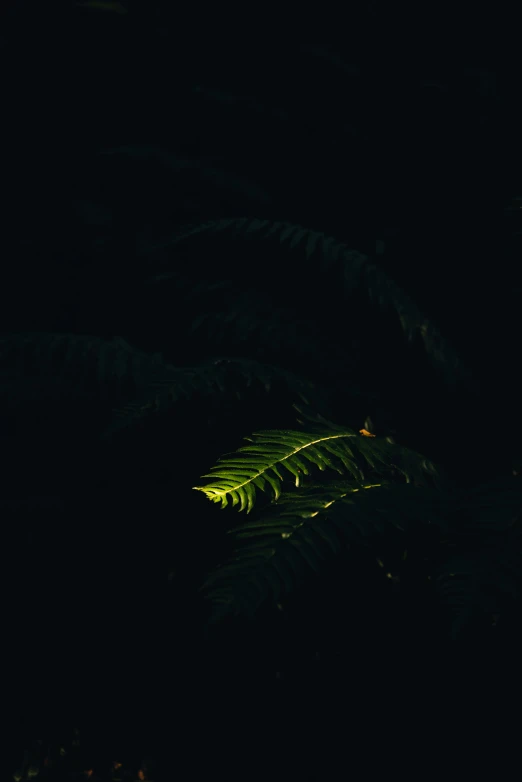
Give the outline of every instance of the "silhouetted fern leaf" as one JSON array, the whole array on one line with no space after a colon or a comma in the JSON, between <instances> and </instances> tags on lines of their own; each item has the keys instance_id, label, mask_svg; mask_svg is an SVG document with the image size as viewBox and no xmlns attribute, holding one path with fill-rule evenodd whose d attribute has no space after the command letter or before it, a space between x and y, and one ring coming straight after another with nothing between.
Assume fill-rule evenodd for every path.
<instances>
[{"instance_id":1,"label":"silhouetted fern leaf","mask_svg":"<svg viewBox=\"0 0 522 782\"><path fill-rule=\"evenodd\" d=\"M230 531L233 547L231 558L210 574L200 589L213 608L211 623L215 623L228 614L252 616L266 600L277 602L302 585L313 572L322 573L329 560L347 546L364 546L377 541L394 530L399 536L414 526L431 523L445 529L443 497L436 490L408 485L389 484L357 486L354 482L345 481L334 485L301 488L295 494L285 495L259 519L248 522Z\"/></svg>"},{"instance_id":2,"label":"silhouetted fern leaf","mask_svg":"<svg viewBox=\"0 0 522 782\"><path fill-rule=\"evenodd\" d=\"M180 398L233 390L237 394L257 383L268 393L276 383L307 403L320 398L320 394L313 384L285 370L248 359L219 357L195 367L176 367L165 361L159 353L150 354L133 347L119 336L109 341L96 336L44 333L20 333L0 335L0 399L4 406L13 410L35 400L43 404L51 402L99 400L113 406L114 420L104 433L107 438L144 416L166 410Z\"/></svg>"},{"instance_id":3,"label":"silhouetted fern leaf","mask_svg":"<svg viewBox=\"0 0 522 782\"><path fill-rule=\"evenodd\" d=\"M513 476L506 476L481 485L458 492L455 497L454 513L459 522L456 531L463 536L473 534L487 534L491 531L496 532L508 530L522 514L522 485L519 479Z\"/></svg>"},{"instance_id":4,"label":"silhouetted fern leaf","mask_svg":"<svg viewBox=\"0 0 522 782\"><path fill-rule=\"evenodd\" d=\"M296 397L309 403L310 399L322 399L321 392L311 383L288 371L269 365L243 358L217 357L198 366L181 368L171 367L167 377L151 382L140 397L130 402L124 407L114 411L116 417L104 434L109 437L138 420L152 414L166 411L181 398L191 399L195 394L208 395L233 391L238 398L245 394L245 390L257 384L268 394L276 383L279 388L284 388Z\"/></svg>"},{"instance_id":5,"label":"silhouetted fern leaf","mask_svg":"<svg viewBox=\"0 0 522 782\"><path fill-rule=\"evenodd\" d=\"M522 584L521 580L522 566L522 541L519 534L514 540L504 535L489 535L481 540L474 549L467 549L448 558L435 574L434 585L441 604L449 611L451 619L451 640L465 639L467 631L473 627L473 623L483 621L494 614L502 615L506 605L511 600L520 598Z\"/></svg>"},{"instance_id":6,"label":"silhouetted fern leaf","mask_svg":"<svg viewBox=\"0 0 522 782\"><path fill-rule=\"evenodd\" d=\"M32 401L47 401L80 400L84 398L96 398L115 403L126 397L132 397L157 377L164 377L171 369L158 354L149 354L134 348L121 337L106 340L100 337L83 335L29 332L25 333L5 334L0 337L0 392L3 402L13 406L22 406Z\"/></svg>"},{"instance_id":7,"label":"silhouetted fern leaf","mask_svg":"<svg viewBox=\"0 0 522 782\"><path fill-rule=\"evenodd\" d=\"M205 234L216 235L229 235L262 241L274 241L287 246L291 250L299 250L308 261L320 261L324 270L332 272L332 285L337 283L336 274L343 280L346 293L352 294L356 289L365 290L370 297L380 308L393 310L399 318L404 332L411 342L416 334L421 338L427 353L436 366L445 371L449 380L453 380L456 372L463 374L464 370L457 355L435 326L421 314L413 300L378 266L370 262L367 256L324 234L293 224L249 217L216 220L180 228L172 239L171 245Z\"/></svg>"},{"instance_id":8,"label":"silhouetted fern leaf","mask_svg":"<svg viewBox=\"0 0 522 782\"><path fill-rule=\"evenodd\" d=\"M205 346L214 345L217 349L226 344L229 351L242 350L245 344L256 344L258 352L269 355L274 353L301 357L309 360L313 354L321 356L321 368L346 369L350 358L340 345L336 351L337 355L331 356L332 343L328 336L323 335L317 324L304 316L298 307L282 306L271 297L259 290L246 290L231 279L213 283L193 281L177 269L158 274L148 280L147 286L167 283L177 297L182 292L184 305L188 313L184 326L190 339L201 339Z\"/></svg>"},{"instance_id":9,"label":"silhouetted fern leaf","mask_svg":"<svg viewBox=\"0 0 522 782\"><path fill-rule=\"evenodd\" d=\"M270 204L271 200L267 192L256 182L241 175L222 168L219 161L201 156L191 159L183 156L177 155L167 148L154 145L124 145L117 147L106 147L99 154L103 156L125 159L135 164L141 164L150 176L154 169L159 170L163 169L176 177L190 176L191 180L198 189L202 197L213 191L218 191L223 199L228 192L241 194L243 198L250 199L253 203L262 204ZM154 251L162 246L161 240L151 239L147 244L147 251Z\"/></svg>"},{"instance_id":10,"label":"silhouetted fern leaf","mask_svg":"<svg viewBox=\"0 0 522 782\"><path fill-rule=\"evenodd\" d=\"M451 635L454 641L465 637L466 632L473 622L495 614L502 615L506 603L520 595L522 586L522 536L520 526L522 515L522 486L516 478L507 477L459 493L455 498L451 531L456 551L445 560L435 573L434 585L442 606L446 606L452 618Z\"/></svg>"}]
</instances>

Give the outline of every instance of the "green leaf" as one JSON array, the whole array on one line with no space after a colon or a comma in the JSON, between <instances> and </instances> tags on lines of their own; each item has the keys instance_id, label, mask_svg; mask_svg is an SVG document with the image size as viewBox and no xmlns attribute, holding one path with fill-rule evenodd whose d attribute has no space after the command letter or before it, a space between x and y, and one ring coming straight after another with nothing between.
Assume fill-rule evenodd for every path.
<instances>
[{"instance_id":1,"label":"green leaf","mask_svg":"<svg viewBox=\"0 0 522 782\"><path fill-rule=\"evenodd\" d=\"M203 589L208 600L221 602L226 597L230 611L237 614L244 612L251 617L266 600L277 601L305 583L312 572L321 573L341 550L341 543L363 547L374 545L393 534L403 538L405 530L440 521L443 529L444 499L437 490L405 484L388 484L355 488L353 482L346 481L330 486L315 486L302 488L294 494L286 494L260 518L229 531L233 544L233 556L208 577Z\"/></svg>"},{"instance_id":2,"label":"green leaf","mask_svg":"<svg viewBox=\"0 0 522 782\"><path fill-rule=\"evenodd\" d=\"M365 478L360 467L364 462L380 474L397 470L403 474L408 482L413 481L421 485L425 483L427 476L438 476L434 465L419 454L380 438L367 438L346 427L342 427L327 421L320 416L313 417L304 413L309 431L272 430L256 433L249 438L252 444L239 448L235 454L223 456L205 477L215 479L206 485L193 488L204 493L211 501L220 503L222 507L226 507L231 497L233 505L240 504L240 510L252 511L256 500L256 490L265 491L268 484L276 500L280 496L283 480L282 467L295 478L295 485L299 487L302 477L309 474L308 462L322 471L328 469L351 475L360 486Z\"/></svg>"},{"instance_id":3,"label":"green leaf","mask_svg":"<svg viewBox=\"0 0 522 782\"><path fill-rule=\"evenodd\" d=\"M324 273L330 273L333 285L342 282L347 296L361 290L367 293L369 297L380 309L393 311L399 319L405 335L410 343L416 335L422 342L429 358L441 371L449 384L454 384L457 377L470 382L469 374L456 353L434 324L420 312L416 304L409 296L378 264L372 263L368 257L332 237L305 228L299 225L249 217L219 219L181 228L172 239L172 244L198 238L203 235L241 237L246 240L268 241L289 246L289 252L300 253L304 260L313 263L320 259Z\"/></svg>"}]
</instances>

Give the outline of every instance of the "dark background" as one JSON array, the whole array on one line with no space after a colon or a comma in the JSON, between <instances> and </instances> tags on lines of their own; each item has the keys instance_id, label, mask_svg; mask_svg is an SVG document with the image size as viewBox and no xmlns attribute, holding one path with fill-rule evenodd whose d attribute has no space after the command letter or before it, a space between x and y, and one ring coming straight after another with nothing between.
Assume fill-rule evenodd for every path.
<instances>
[{"instance_id":1,"label":"dark background","mask_svg":"<svg viewBox=\"0 0 522 782\"><path fill-rule=\"evenodd\" d=\"M165 3L124 3L127 13L81 9L73 4L20 2L3 7L0 33L3 85L1 329L124 336L139 346L164 350L168 292L158 315L139 286L143 269L158 270L152 243L187 222L238 216L285 220L331 235L362 252L374 254L379 239L385 250L375 258L437 323L471 368L479 393L443 394L419 353L401 380L382 339L381 321L370 321L354 339L374 346L362 382L392 399L393 424L384 417L380 428L397 427L405 442L446 460L469 484L511 466L520 425L519 368L521 193L520 65L506 41L502 54L475 45L488 26L475 14L448 22L440 5L432 12L377 3L348 11L343 23L314 21L276 35L266 20L234 20L233 31L213 34L214 20L190 19ZM200 571L213 562L219 534L204 547L192 522L216 511L189 493L197 477L255 427L284 425L281 405L264 401L253 410L222 412L221 428L198 428L206 448L195 447L177 463L177 482L187 489L175 512L176 534L172 530L172 488L164 476L155 481L152 499L149 478L164 461L164 450L145 465L134 453L104 453L88 436L98 411L85 411L79 430L56 432L39 419L40 435L3 420L4 497L11 502L43 495L59 496L59 504L9 515L6 555L11 562L8 619L18 701L34 690L35 715L52 725L71 719L120 746L172 743L165 719L165 692L192 740L204 721L199 703L261 703L277 712L295 707L303 693L298 675L282 694L275 675L299 643L280 654L254 639L241 641L258 665L246 665L237 649L213 655L200 650L197 632L190 636L191 596L201 574L183 570L183 546L201 546ZM467 35L468 49L443 60L438 42L444 33L451 39L470 18L477 29ZM173 557L185 575L174 608L162 588ZM461 433L463 452L485 450L467 474L464 456L456 449L447 454L447 434ZM98 155L103 148L146 147L148 157ZM248 277L259 267L232 256L218 260ZM175 358L183 365L201 347L177 343ZM158 148L171 152L171 169L150 159ZM317 692L328 692L335 678L317 675ZM299 276L299 269L279 266L282 282ZM137 455L151 445L146 439L135 446ZM188 450L191 440L188 430L179 439ZM212 275L213 257L200 275ZM96 560L96 579L87 565ZM240 695L247 680L250 696Z\"/></svg>"}]
</instances>

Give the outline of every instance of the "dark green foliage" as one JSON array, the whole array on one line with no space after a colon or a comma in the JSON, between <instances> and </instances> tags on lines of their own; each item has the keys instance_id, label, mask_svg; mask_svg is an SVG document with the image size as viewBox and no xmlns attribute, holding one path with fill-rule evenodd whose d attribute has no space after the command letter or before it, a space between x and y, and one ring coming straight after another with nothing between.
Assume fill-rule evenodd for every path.
<instances>
[{"instance_id":1,"label":"dark green foliage","mask_svg":"<svg viewBox=\"0 0 522 782\"><path fill-rule=\"evenodd\" d=\"M262 506L254 520L230 531L227 542L229 557L205 579L202 594L212 606L212 623L230 614L253 616L266 602L277 603L305 585L313 572L318 576L336 552L347 549L408 548L410 536L436 534L439 540L422 578L431 581L437 595L453 616L451 634L455 639L477 610L491 615L498 604L479 596L498 586L499 594L518 594L519 540L508 546L505 539L521 502L519 486L508 480L467 494L454 491L432 461L388 437L374 437L370 418L362 431L333 423L317 411L330 407L323 389L295 373L243 357L209 357L190 367L178 367L159 354L136 348L119 336L110 341L94 336L40 333L5 334L1 341L2 397L10 409L23 411L28 402L68 404L103 402L112 414L111 424L100 434L111 439L122 427L151 426L152 418L172 411L183 401L223 400L234 407L233 399L259 399L259 393L287 393L296 401L302 429L266 429L251 435L249 444L221 458L206 477L212 481L196 488L224 508L229 504L253 512L259 491L273 498L272 506ZM274 239L289 251L302 249L305 261L319 262L327 277L341 275L348 293L359 287L381 306L393 309L410 339L419 330L429 355L452 376L457 365L450 349L438 338L436 328L421 317L409 298L364 256L322 235L288 224L246 219L216 221L176 233L175 244L196 236L227 234L258 239L259 244ZM207 282L192 283L181 275L178 282L186 287L193 314L193 329L206 322L218 344L226 339L227 331L216 331L220 316L239 330L247 345L255 333L286 340L283 344L301 346L303 357L318 353L314 342L302 342L300 329L289 330L282 319L273 323L273 333L257 306L257 294L228 298L232 280L219 280L219 274ZM222 304L206 315L197 310L206 296L208 302L218 297ZM177 275L165 272L155 277L152 290ZM345 406L363 394L346 387ZM329 333L324 309L317 310L319 324ZM286 491L287 478L296 485L295 495ZM331 472L350 478L347 482L334 481ZM322 482L317 484L318 472L326 474Z\"/></svg>"},{"instance_id":2,"label":"dark green foliage","mask_svg":"<svg viewBox=\"0 0 522 782\"><path fill-rule=\"evenodd\" d=\"M520 430L519 379L520 287L512 277L520 258L519 194L519 67L441 69L421 60L411 68L393 60L398 38L412 27L404 16L393 31L391 5L370 3L347 9L347 24L325 30L314 12L312 36L330 43L315 47L280 39L217 32L202 42L197 21L183 18L187 9L162 0L55 4L8 0L0 33L4 70L17 75L5 84L2 259L0 294L0 448L3 466L0 506L7 576L6 675L16 682L16 698L40 725L48 725L50 704L63 716L81 710L110 740L118 724L129 748L170 722L156 744L177 759L162 778L202 773L199 755L225 778L332 779L336 774L314 766L308 749L317 748L317 716L342 711L353 745L369 730L360 713L388 715L403 698L404 671L429 705L425 684L440 663L439 643L449 640L485 641L520 637ZM105 780L142 769L153 780L157 771L129 761L113 769L105 755L87 766ZM45 769L24 755L23 776L67 774L73 767ZM240 761L239 750L248 733L258 744ZM217 731L223 755L218 761L207 737ZM316 709L315 690L337 702ZM386 679L397 682L396 698L380 689ZM252 713L271 714L271 722L255 727ZM310 725L314 741L304 742L301 721ZM190 490L203 472L209 484ZM234 681L244 700L234 703Z\"/></svg>"},{"instance_id":3,"label":"dark green foliage","mask_svg":"<svg viewBox=\"0 0 522 782\"><path fill-rule=\"evenodd\" d=\"M321 573L342 540L345 544L359 546L389 544L389 531L403 536L402 548L408 548L408 536L427 525L447 541L433 575L426 569L423 577L432 580L442 605L452 611L451 637L456 639L476 610L491 618L499 602L492 599L492 589L516 597L521 586L521 553L519 537L508 543L506 534L520 517L522 498L520 483L514 478L470 492L458 492L427 486L427 476L437 477L437 469L420 455L377 438L368 438L322 420L323 428L311 433L291 431L261 432L251 438L254 444L222 459L209 475L214 481L197 489L225 507L229 500L250 512L254 506L257 490L273 490L275 502L270 512L231 530L232 556L206 580L203 590L213 606L212 623L229 614L254 614L267 598L276 603L304 583L312 570ZM279 493L285 470L293 476L297 488L310 472L310 466L350 473L355 480L344 484L326 482L298 489L295 495ZM406 484L386 481L364 485L363 465L372 471L372 478L394 472L406 478ZM455 555L454 548L464 546L461 554Z\"/></svg>"},{"instance_id":4,"label":"dark green foliage","mask_svg":"<svg viewBox=\"0 0 522 782\"><path fill-rule=\"evenodd\" d=\"M254 521L246 523L230 531L234 551L229 561L216 570L206 581L202 589L213 606L212 622L229 613L253 615L267 598L274 603L286 598L308 580L313 571L320 574L326 571L331 561L340 551L353 546L356 550L369 545L376 546L394 529L404 534L414 525L431 524L444 530L443 498L432 490L388 483L362 486L351 481L322 486L313 485L292 494L281 496L274 506Z\"/></svg>"},{"instance_id":5,"label":"dark green foliage","mask_svg":"<svg viewBox=\"0 0 522 782\"><path fill-rule=\"evenodd\" d=\"M350 249L344 244L324 234L295 225L251 218L232 218L224 220L213 221L177 231L168 244L172 246L178 243L207 234L224 235L266 243L270 241L285 246L290 251L301 254L305 263L300 264L300 279L309 264L318 262L332 285L340 283L346 294L351 295L358 291L364 292L379 308L393 311L398 316L407 340L411 341L417 336L421 339L431 360L446 373L447 379L455 379L455 372L460 373L464 371L460 361L432 323L421 314L411 299L384 271L369 260L364 254ZM168 278L169 274L163 274L160 279ZM277 276L273 282L277 288Z\"/></svg>"},{"instance_id":6,"label":"dark green foliage","mask_svg":"<svg viewBox=\"0 0 522 782\"><path fill-rule=\"evenodd\" d=\"M310 465L316 466L320 471L331 468L341 474L347 473L360 483L366 479L362 468L381 474L394 469L403 474L408 482L412 480L422 484L425 477L424 473L436 475L436 468L431 463L406 449L381 439L368 439L347 428L336 426L318 415L315 419L315 428L309 423L308 430L303 432L289 430L260 432L252 436L252 445L240 448L236 454L223 458L210 474L203 476L214 478L213 482L197 489L204 492L208 498L226 507L230 498L233 505L240 503L240 510L252 511L256 496L256 488L263 491L270 487L277 501L280 494L280 483L286 470L294 477L296 487L300 485L300 480L310 473Z\"/></svg>"},{"instance_id":7,"label":"dark green foliage","mask_svg":"<svg viewBox=\"0 0 522 782\"><path fill-rule=\"evenodd\" d=\"M29 404L73 403L101 401L113 408L114 419L105 433L106 438L150 414L163 412L180 399L233 391L238 397L255 383L268 394L274 384L308 403L318 393L313 384L285 370L248 359L218 357L193 367L176 367L165 361L159 353L149 354L132 346L120 336L110 341L96 336L36 333L2 335L0 339L0 396L4 409L14 412Z\"/></svg>"}]
</instances>

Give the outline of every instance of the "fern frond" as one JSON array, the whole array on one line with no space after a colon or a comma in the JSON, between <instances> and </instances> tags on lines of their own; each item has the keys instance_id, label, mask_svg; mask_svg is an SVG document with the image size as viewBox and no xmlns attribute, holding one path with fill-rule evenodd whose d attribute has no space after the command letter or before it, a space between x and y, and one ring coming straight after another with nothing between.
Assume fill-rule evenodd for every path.
<instances>
[{"instance_id":1,"label":"fern frond","mask_svg":"<svg viewBox=\"0 0 522 782\"><path fill-rule=\"evenodd\" d=\"M75 400L98 398L113 403L135 395L157 377L164 377L171 369L159 354L152 355L132 347L120 336L108 341L100 337L87 335L29 332L0 335L0 393L3 403L12 406L20 406L32 401L62 401L68 398Z\"/></svg>"},{"instance_id":2,"label":"fern frond","mask_svg":"<svg viewBox=\"0 0 522 782\"><path fill-rule=\"evenodd\" d=\"M318 416L315 422L309 415L308 431L282 430L271 430L255 433L247 439L253 443L239 449L236 453L222 457L209 473L203 476L213 479L211 483L193 488L204 493L211 501L221 503L222 509L231 501L233 506L239 504L241 510L251 511L254 505L257 491L272 491L276 500L280 496L283 473L292 475L297 487L305 475L309 475L312 464L320 470L331 469L342 475L348 474L361 484L366 477L362 469L368 467L379 474L385 474L395 469L402 473L408 481L414 480L419 483L424 483L428 474L436 476L437 471L434 465L419 454L379 438L367 438L348 428L335 425Z\"/></svg>"},{"instance_id":3,"label":"fern frond","mask_svg":"<svg viewBox=\"0 0 522 782\"><path fill-rule=\"evenodd\" d=\"M439 488L446 488L447 480L442 470L430 460L413 450L396 443L392 438L375 437L372 435L370 439L364 434L365 430L358 430L364 441L357 439L357 446L363 457L372 469L385 475L388 470L397 471L405 478L407 483L413 482L419 485L429 485L433 483ZM344 432L345 428L325 418L320 414L311 411L309 407L293 404L299 415L298 422L312 431L321 432L325 430L335 432Z\"/></svg>"},{"instance_id":4,"label":"fern frond","mask_svg":"<svg viewBox=\"0 0 522 782\"><path fill-rule=\"evenodd\" d=\"M311 355L321 356L321 371L332 370L336 377L341 369L346 370L349 362L345 349L333 346L331 340L325 338L316 324L296 308L279 305L273 297L258 290L246 290L239 288L234 280L223 280L213 283L197 283L176 270L171 272L166 271L149 279L146 285L153 286L167 281L177 295L183 290L183 298L188 314L186 327L191 339L201 339L207 345L220 346L226 344L230 351L239 352L244 344L255 345L256 353L266 355L281 355L309 359Z\"/></svg>"},{"instance_id":5,"label":"fern frond","mask_svg":"<svg viewBox=\"0 0 522 782\"><path fill-rule=\"evenodd\" d=\"M509 530L522 516L522 485L518 477L508 476L460 492L456 495L454 511L457 520L456 531L463 536L471 534L480 535Z\"/></svg>"},{"instance_id":6,"label":"fern frond","mask_svg":"<svg viewBox=\"0 0 522 782\"><path fill-rule=\"evenodd\" d=\"M135 163L146 164L149 177L153 166L177 177L189 175L192 181L198 182L202 194L218 190L223 200L228 192L237 193L254 203L266 205L271 205L271 199L268 193L256 182L230 170L221 168L217 159L205 158L201 156L193 159L176 155L172 150L153 145L124 145L117 147L108 147L101 150L100 155L126 159ZM163 244L161 239L157 240L151 239L147 246L150 252L161 248Z\"/></svg>"},{"instance_id":7,"label":"fern frond","mask_svg":"<svg viewBox=\"0 0 522 782\"><path fill-rule=\"evenodd\" d=\"M512 540L508 537L491 535L481 541L477 548L456 554L447 559L434 575L434 588L439 597L441 606L449 611L451 622L451 640L464 639L468 630L472 627L474 622L483 621L494 614L502 615L506 606L510 601L519 599L522 591L522 541L519 535Z\"/></svg>"},{"instance_id":8,"label":"fern frond","mask_svg":"<svg viewBox=\"0 0 522 782\"><path fill-rule=\"evenodd\" d=\"M398 316L403 330L409 341L419 336L429 357L438 368L445 372L449 380L453 380L456 371L459 375L465 375L465 371L458 356L431 321L422 315L413 301L386 273L383 269L370 262L367 256L322 233L310 230L294 224L247 217L216 220L179 229L171 245L204 235L223 235L228 233L235 237L264 241L271 240L286 246L291 250L300 251L308 261L320 259L324 269L332 273L332 284L337 284L336 276L342 279L346 293L351 294L357 289L363 289L380 308L393 310Z\"/></svg>"},{"instance_id":9,"label":"fern frond","mask_svg":"<svg viewBox=\"0 0 522 782\"><path fill-rule=\"evenodd\" d=\"M232 557L208 576L201 589L214 611L211 622L216 622L228 614L252 616L266 600L276 603L302 585L313 572L322 573L326 564L346 546L365 546L394 531L400 535L415 525L436 524L444 529L444 504L439 493L431 489L402 485L385 484L360 486L354 482L344 481L332 486L306 487L291 495L284 495L274 508L259 519L244 524L230 531L233 542Z\"/></svg>"},{"instance_id":10,"label":"fern frond","mask_svg":"<svg viewBox=\"0 0 522 782\"><path fill-rule=\"evenodd\" d=\"M97 336L32 332L0 335L0 399L5 407L12 410L32 402L46 403L97 399L113 406L114 420L104 433L104 437L111 437L114 433L151 413L164 411L181 398L230 390L247 389L257 383L268 393L275 384L307 402L321 400L320 391L311 383L284 369L239 357L218 357L194 367L176 367L164 360L159 353L151 354L133 347L121 337L105 340Z\"/></svg>"},{"instance_id":11,"label":"fern frond","mask_svg":"<svg viewBox=\"0 0 522 782\"><path fill-rule=\"evenodd\" d=\"M421 523L436 527L442 532L447 533L450 529L448 519L448 495L432 487L396 483L383 479L380 483L356 485L345 480L322 486L303 487L297 492L284 494L284 502L278 502L273 506L279 517L294 516L305 518L312 518L326 513L330 521L344 530L344 534L349 534L358 530L363 537L368 537L389 528L407 531L414 525ZM345 530L345 515L348 507L350 515L350 533Z\"/></svg>"},{"instance_id":12,"label":"fern frond","mask_svg":"<svg viewBox=\"0 0 522 782\"><path fill-rule=\"evenodd\" d=\"M452 618L451 636L454 641L463 638L473 622L495 614L502 615L506 599L511 600L520 595L522 584L522 535L520 531L520 523L522 519L522 486L516 478L510 476L459 492L453 498L451 534L456 551L436 570L434 581L434 586L443 607L447 608Z\"/></svg>"},{"instance_id":13,"label":"fern frond","mask_svg":"<svg viewBox=\"0 0 522 782\"><path fill-rule=\"evenodd\" d=\"M273 366L245 358L217 357L194 367L171 367L165 377L150 382L140 397L113 411L116 417L103 436L108 437L148 415L164 412L182 398L190 399L196 394L208 395L233 391L240 398L244 391L258 384L268 394L275 385L286 390L302 400L322 400L322 394L312 383L299 377L293 373Z\"/></svg>"},{"instance_id":14,"label":"fern frond","mask_svg":"<svg viewBox=\"0 0 522 782\"><path fill-rule=\"evenodd\" d=\"M259 291L239 291L230 290L225 306L221 309L207 309L198 313L191 323L191 331L196 335L202 331L211 338L214 343L246 343L255 338L262 347L273 349L276 345L278 350L288 351L301 356L309 356L314 352L318 355L324 355L324 344L321 340L314 325L298 314L293 312L288 308L277 306L270 297L263 296Z\"/></svg>"}]
</instances>

